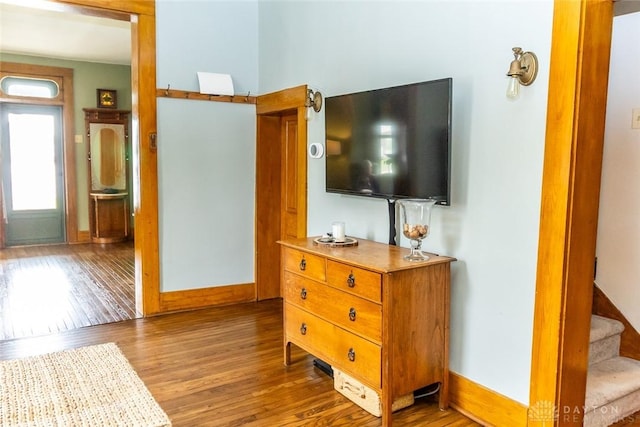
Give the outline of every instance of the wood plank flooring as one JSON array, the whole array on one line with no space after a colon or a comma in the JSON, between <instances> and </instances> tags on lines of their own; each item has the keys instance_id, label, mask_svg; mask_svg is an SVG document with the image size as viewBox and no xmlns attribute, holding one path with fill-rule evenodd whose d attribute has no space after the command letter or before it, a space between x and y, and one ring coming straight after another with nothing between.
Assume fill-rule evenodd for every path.
<instances>
[{"instance_id":1,"label":"wood plank flooring","mask_svg":"<svg viewBox=\"0 0 640 427\"><path fill-rule=\"evenodd\" d=\"M292 366L283 366L282 331L282 302L278 299L267 301L206 309L89 327L43 336L0 342L0 360L15 358L106 342L115 342L127 357L160 405L170 417L174 427L189 426L252 427L333 426L381 427L381 420L369 414L334 390L331 378L313 366L313 357L294 346L292 350ZM418 398L415 404L394 414L394 426L479 426L454 410L440 411L434 397Z\"/></svg>"},{"instance_id":2,"label":"wood plank flooring","mask_svg":"<svg viewBox=\"0 0 640 427\"><path fill-rule=\"evenodd\" d=\"M172 314L145 319L135 319L133 244L129 243L102 245L89 244L10 248L0 250L0 360L4 360L106 342L114 342L118 344L176 426L337 426L378 427L381 422L333 390L332 379L313 366L313 357L293 346L293 365L287 368L282 364L282 302L277 300ZM394 414L394 426L475 426L479 425L454 411L439 411L434 397L417 399L414 405ZM615 427L640 425L640 412L615 423Z\"/></svg>"},{"instance_id":3,"label":"wood plank flooring","mask_svg":"<svg viewBox=\"0 0 640 427\"><path fill-rule=\"evenodd\" d=\"M131 319L137 317L134 292L134 254L132 242L105 245L91 244L38 246L7 248L0 250L0 340L53 333L82 327Z\"/></svg>"}]
</instances>

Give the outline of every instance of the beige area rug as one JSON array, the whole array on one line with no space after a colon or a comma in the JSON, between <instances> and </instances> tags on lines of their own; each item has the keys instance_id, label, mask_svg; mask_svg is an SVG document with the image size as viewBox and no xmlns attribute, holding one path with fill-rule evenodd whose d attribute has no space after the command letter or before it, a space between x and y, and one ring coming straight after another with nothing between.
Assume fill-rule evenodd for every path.
<instances>
[{"instance_id":1,"label":"beige area rug","mask_svg":"<svg viewBox=\"0 0 640 427\"><path fill-rule=\"evenodd\" d=\"M6 427L49 426L171 426L170 421L115 343L103 344L21 359L0 362L0 426Z\"/></svg>"}]
</instances>

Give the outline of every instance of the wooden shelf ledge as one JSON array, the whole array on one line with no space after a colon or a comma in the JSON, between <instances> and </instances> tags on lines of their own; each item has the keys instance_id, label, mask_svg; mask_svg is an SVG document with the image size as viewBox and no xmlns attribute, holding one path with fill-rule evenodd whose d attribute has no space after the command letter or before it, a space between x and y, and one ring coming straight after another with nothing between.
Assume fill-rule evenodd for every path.
<instances>
[{"instance_id":1,"label":"wooden shelf ledge","mask_svg":"<svg viewBox=\"0 0 640 427\"><path fill-rule=\"evenodd\" d=\"M256 97L247 95L236 95L232 96L222 95L216 95L202 94L198 92L169 89L158 89L156 91L156 96L159 97L175 98L180 99L188 99L206 101L224 102L248 104L256 104Z\"/></svg>"}]
</instances>

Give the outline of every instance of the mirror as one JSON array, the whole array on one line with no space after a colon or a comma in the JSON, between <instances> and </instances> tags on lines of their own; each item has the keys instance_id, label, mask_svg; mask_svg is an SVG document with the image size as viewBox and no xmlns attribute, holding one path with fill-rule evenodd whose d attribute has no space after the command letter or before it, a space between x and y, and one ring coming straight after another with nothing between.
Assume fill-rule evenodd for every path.
<instances>
[{"instance_id":1,"label":"mirror","mask_svg":"<svg viewBox=\"0 0 640 427\"><path fill-rule=\"evenodd\" d=\"M91 180L91 191L97 191L108 192L116 190L121 191L126 191L127 186L126 179L127 172L126 165L125 132L124 125L116 124L90 123L90 148Z\"/></svg>"},{"instance_id":2,"label":"mirror","mask_svg":"<svg viewBox=\"0 0 640 427\"><path fill-rule=\"evenodd\" d=\"M91 109L85 108L85 122L88 139L87 148L87 156L89 169L88 174L90 189L90 193L117 194L128 193L128 131L129 111L105 109Z\"/></svg>"}]
</instances>

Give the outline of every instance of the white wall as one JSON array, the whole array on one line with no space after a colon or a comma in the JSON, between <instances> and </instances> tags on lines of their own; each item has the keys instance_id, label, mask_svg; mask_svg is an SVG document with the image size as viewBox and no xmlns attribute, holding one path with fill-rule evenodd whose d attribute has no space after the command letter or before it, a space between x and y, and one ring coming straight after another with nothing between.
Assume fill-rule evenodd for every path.
<instances>
[{"instance_id":1,"label":"white wall","mask_svg":"<svg viewBox=\"0 0 640 427\"><path fill-rule=\"evenodd\" d=\"M605 134L605 140L596 253L598 260L596 283L620 310L636 329L640 330L640 221L640 129L631 129L632 109L640 107L640 78L636 72L640 67L640 12L616 17L614 21Z\"/></svg>"},{"instance_id":2,"label":"white wall","mask_svg":"<svg viewBox=\"0 0 640 427\"><path fill-rule=\"evenodd\" d=\"M158 143L159 217L161 292L254 282L255 155L255 105L161 98L158 102ZM198 92L197 71L204 71L231 74L237 94L257 93L258 56L257 51L258 8L256 2L180 0L157 0L157 86Z\"/></svg>"},{"instance_id":3,"label":"white wall","mask_svg":"<svg viewBox=\"0 0 640 427\"><path fill-rule=\"evenodd\" d=\"M156 0L157 64L157 84L161 89L170 85L173 89L198 91L198 86L196 71L203 71L232 74L236 94L245 94L249 91L253 94L257 94L258 84L258 6L256 1L212 0Z\"/></svg>"},{"instance_id":4,"label":"white wall","mask_svg":"<svg viewBox=\"0 0 640 427\"><path fill-rule=\"evenodd\" d=\"M528 404L534 296L552 15L552 1L354 1L336 2L314 1L261 1L259 12L260 93L265 93L306 83L327 96L452 76L454 83L452 165L452 207L437 207L432 218L432 232L423 245L428 250L458 258L452 269L451 370L513 399ZM388 240L387 202L325 193L324 159L308 161L308 229L310 236L328 231L332 220L346 220L348 234L384 242ZM540 72L534 85L523 89L519 102L506 100L507 73L513 45L535 51L540 60ZM325 141L323 113L309 124L309 143Z\"/></svg>"},{"instance_id":5,"label":"white wall","mask_svg":"<svg viewBox=\"0 0 640 427\"><path fill-rule=\"evenodd\" d=\"M231 73L238 92L265 93L307 83L327 96L445 77L454 78L452 206L436 208L425 249L457 257L452 269L451 370L522 403L528 402L538 228L553 1L355 1L333 2L157 0L158 86L197 91L196 71ZM253 279L253 235L255 159L255 118L250 106L167 99L158 102L161 279L163 291L248 282ZM387 202L328 194L324 190L324 159L309 161L309 234L327 232L331 220L344 219L351 235L387 242ZM512 46L518 45L536 52L541 61L538 79L533 86L523 89L521 100L512 103L504 97ZM309 142L324 142L323 113L309 124Z\"/></svg>"},{"instance_id":6,"label":"white wall","mask_svg":"<svg viewBox=\"0 0 640 427\"><path fill-rule=\"evenodd\" d=\"M158 102L158 139L160 251L162 292L254 282L255 154L255 109L253 105L208 102L161 98Z\"/></svg>"}]
</instances>

